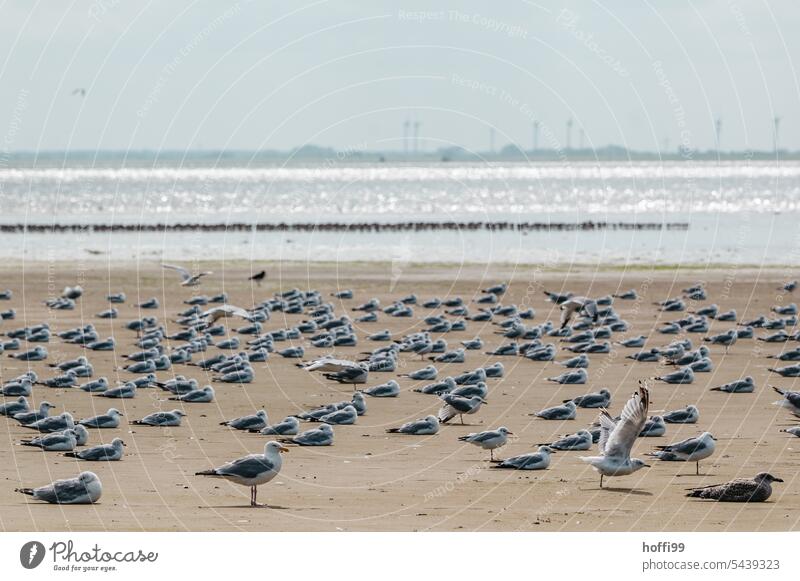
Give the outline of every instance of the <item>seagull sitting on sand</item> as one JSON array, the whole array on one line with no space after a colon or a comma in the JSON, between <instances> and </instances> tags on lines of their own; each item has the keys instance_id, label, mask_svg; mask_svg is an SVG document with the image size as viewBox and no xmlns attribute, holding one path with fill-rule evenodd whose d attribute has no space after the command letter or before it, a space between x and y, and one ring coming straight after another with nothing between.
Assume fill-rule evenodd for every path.
<instances>
[{"instance_id":1,"label":"seagull sitting on sand","mask_svg":"<svg viewBox=\"0 0 800 581\"><path fill-rule=\"evenodd\" d=\"M693 405L689 405L685 408L680 410L676 410L665 413L662 417L666 423L681 424L692 424L697 422L699 418L699 411L697 407Z\"/></svg>"},{"instance_id":2,"label":"seagull sitting on sand","mask_svg":"<svg viewBox=\"0 0 800 581\"><path fill-rule=\"evenodd\" d=\"M110 408L106 413L92 417L78 420L78 424L88 427L99 428L118 428L120 423L120 417L124 415L115 408Z\"/></svg>"},{"instance_id":3,"label":"seagull sitting on sand","mask_svg":"<svg viewBox=\"0 0 800 581\"><path fill-rule=\"evenodd\" d=\"M391 428L386 430L387 433L396 433L412 435L434 435L438 432L440 427L439 420L436 416L430 415L425 418L406 423L397 428Z\"/></svg>"},{"instance_id":4,"label":"seagull sitting on sand","mask_svg":"<svg viewBox=\"0 0 800 581\"><path fill-rule=\"evenodd\" d=\"M181 425L181 420L186 415L182 410L174 409L176 410L161 412L157 412L150 414L139 420L133 420L130 424L139 425L143 425L161 427L176 427Z\"/></svg>"},{"instance_id":5,"label":"seagull sitting on sand","mask_svg":"<svg viewBox=\"0 0 800 581\"><path fill-rule=\"evenodd\" d=\"M249 432L257 432L263 435L280 435L284 436L297 435L299 432L299 420L294 417L290 416L275 424L269 425L259 430L255 429L250 429Z\"/></svg>"},{"instance_id":6,"label":"seagull sitting on sand","mask_svg":"<svg viewBox=\"0 0 800 581\"><path fill-rule=\"evenodd\" d=\"M25 446L38 447L45 451L72 451L77 445L77 434L71 429L67 429L61 432L52 433L31 439L23 440L20 443Z\"/></svg>"},{"instance_id":7,"label":"seagull sitting on sand","mask_svg":"<svg viewBox=\"0 0 800 581\"><path fill-rule=\"evenodd\" d=\"M233 428L237 430L261 430L267 426L269 422L267 412L262 409L253 414L240 417L220 422L220 425L225 425Z\"/></svg>"},{"instance_id":8,"label":"seagull sitting on sand","mask_svg":"<svg viewBox=\"0 0 800 581\"><path fill-rule=\"evenodd\" d=\"M333 444L334 434L332 427L328 424L323 424L317 428L305 431L298 435L291 438L286 438L279 440L283 443L288 444L293 444L301 446L329 446Z\"/></svg>"},{"instance_id":9,"label":"seagull sitting on sand","mask_svg":"<svg viewBox=\"0 0 800 581\"><path fill-rule=\"evenodd\" d=\"M590 393L576 397L570 400L564 400L563 403L570 401L583 408L607 408L611 402L611 392L607 389L604 388L595 393Z\"/></svg>"},{"instance_id":10,"label":"seagull sitting on sand","mask_svg":"<svg viewBox=\"0 0 800 581\"><path fill-rule=\"evenodd\" d=\"M590 431L584 429L574 434L563 437L553 442L542 444L539 446L547 446L553 450L574 451L583 451L591 449L593 442L593 437Z\"/></svg>"},{"instance_id":11,"label":"seagull sitting on sand","mask_svg":"<svg viewBox=\"0 0 800 581\"><path fill-rule=\"evenodd\" d=\"M87 461L119 461L123 457L125 444L121 438L114 438L110 444L105 444L92 447L76 452L69 452L63 455Z\"/></svg>"},{"instance_id":12,"label":"seagull sitting on sand","mask_svg":"<svg viewBox=\"0 0 800 581\"><path fill-rule=\"evenodd\" d=\"M265 445L263 454L254 454L243 457L213 469L199 472L195 475L220 477L240 485L249 486L251 490L250 501L250 506L255 507L263 506L257 503L257 487L269 482L277 476L282 466L281 454L290 450L276 441L270 441Z\"/></svg>"},{"instance_id":13,"label":"seagull sitting on sand","mask_svg":"<svg viewBox=\"0 0 800 581\"><path fill-rule=\"evenodd\" d=\"M687 497L716 500L720 502L763 502L769 499L772 493L771 483L784 481L767 473L763 472L758 474L752 479L736 479L727 483L689 489Z\"/></svg>"},{"instance_id":14,"label":"seagull sitting on sand","mask_svg":"<svg viewBox=\"0 0 800 581\"><path fill-rule=\"evenodd\" d=\"M615 422L606 410L602 411L599 418L600 424L600 439L598 444L602 456L580 457L582 461L589 463L601 475L600 484L601 489L604 476L622 476L631 474L648 465L643 461L630 456L633 445L647 420L649 407L649 391L644 382L640 382L640 388L627 402L621 414L619 421Z\"/></svg>"},{"instance_id":15,"label":"seagull sitting on sand","mask_svg":"<svg viewBox=\"0 0 800 581\"><path fill-rule=\"evenodd\" d=\"M28 488L19 488L15 491L34 497L34 499L56 504L89 504L97 502L102 494L102 484L97 475L91 472L82 472L77 478L57 480L51 484L34 489Z\"/></svg>"},{"instance_id":16,"label":"seagull sitting on sand","mask_svg":"<svg viewBox=\"0 0 800 581\"><path fill-rule=\"evenodd\" d=\"M189 270L181 266L165 264L161 264L162 268L177 271L181 277L182 281L180 285L184 287L194 287L199 285L202 277L213 274L213 272L207 271L199 272L198 274L192 275Z\"/></svg>"},{"instance_id":17,"label":"seagull sitting on sand","mask_svg":"<svg viewBox=\"0 0 800 581\"><path fill-rule=\"evenodd\" d=\"M495 465L491 468L500 469L531 470L543 470L548 468L550 463L550 455L557 452L548 446L544 445L539 447L537 453L530 453L517 456L506 459Z\"/></svg>"},{"instance_id":18,"label":"seagull sitting on sand","mask_svg":"<svg viewBox=\"0 0 800 581\"><path fill-rule=\"evenodd\" d=\"M754 380L751 376L747 376L747 377L715 387L711 388L711 391L719 391L729 393L752 393L755 387Z\"/></svg>"},{"instance_id":19,"label":"seagull sitting on sand","mask_svg":"<svg viewBox=\"0 0 800 581\"><path fill-rule=\"evenodd\" d=\"M488 449L490 452L490 461L495 462L493 455L493 451L503 446L507 443L509 435L514 435L507 427L501 427L496 430L490 430L476 433L472 433L459 437L458 440L470 443L483 449Z\"/></svg>"}]
</instances>

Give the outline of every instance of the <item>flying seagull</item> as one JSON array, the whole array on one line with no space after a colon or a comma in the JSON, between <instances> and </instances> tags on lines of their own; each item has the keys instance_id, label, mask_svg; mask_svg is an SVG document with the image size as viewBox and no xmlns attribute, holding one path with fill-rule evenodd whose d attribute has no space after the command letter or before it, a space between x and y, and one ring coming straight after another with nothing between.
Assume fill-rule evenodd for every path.
<instances>
[{"instance_id":1,"label":"flying seagull","mask_svg":"<svg viewBox=\"0 0 800 581\"><path fill-rule=\"evenodd\" d=\"M173 270L179 273L182 279L181 286L186 287L194 287L199 285L201 277L213 274L212 272L208 271L199 272L197 275L191 275L190 271L181 266L165 264L161 263L162 268Z\"/></svg>"}]
</instances>

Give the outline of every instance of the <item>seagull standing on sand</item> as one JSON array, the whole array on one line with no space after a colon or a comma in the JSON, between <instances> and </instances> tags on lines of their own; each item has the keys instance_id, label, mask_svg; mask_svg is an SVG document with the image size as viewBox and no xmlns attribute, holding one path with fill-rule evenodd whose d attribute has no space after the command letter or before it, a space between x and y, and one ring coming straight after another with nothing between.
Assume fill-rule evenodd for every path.
<instances>
[{"instance_id":1,"label":"seagull standing on sand","mask_svg":"<svg viewBox=\"0 0 800 581\"><path fill-rule=\"evenodd\" d=\"M207 271L199 272L198 274L192 275L189 270L181 266L165 264L161 264L162 268L177 271L181 277L182 281L180 285L184 287L194 287L199 285L202 277L213 274L213 272Z\"/></svg>"},{"instance_id":2,"label":"seagull standing on sand","mask_svg":"<svg viewBox=\"0 0 800 581\"><path fill-rule=\"evenodd\" d=\"M649 402L649 391L645 384L641 381L639 390L627 402L621 414L619 421L615 422L606 410L602 411L599 418L601 434L600 432L599 448L602 456L580 457L581 460L590 464L601 475L600 484L601 489L604 476L622 476L631 474L648 465L643 461L630 456L632 447L648 418Z\"/></svg>"},{"instance_id":3,"label":"seagull standing on sand","mask_svg":"<svg viewBox=\"0 0 800 581\"><path fill-rule=\"evenodd\" d=\"M444 394L439 397L444 403L438 413L438 418L441 423L446 423L457 415L460 417L461 424L464 425L463 414L474 414L480 409L481 405L488 402L479 396L475 396L468 398L448 394Z\"/></svg>"},{"instance_id":4,"label":"seagull standing on sand","mask_svg":"<svg viewBox=\"0 0 800 581\"><path fill-rule=\"evenodd\" d=\"M476 433L472 433L459 437L458 440L470 443L483 449L488 449L490 452L490 461L495 462L493 455L493 451L503 446L507 443L509 435L514 435L507 427L501 427L496 430L490 430Z\"/></svg>"},{"instance_id":5,"label":"seagull standing on sand","mask_svg":"<svg viewBox=\"0 0 800 581\"><path fill-rule=\"evenodd\" d=\"M657 446L657 451L647 455L652 456L664 461L675 461L696 462L696 475L699 475L699 462L709 457L715 452L716 440L710 432L705 432L698 437L689 438L677 443L665 446Z\"/></svg>"},{"instance_id":6,"label":"seagull standing on sand","mask_svg":"<svg viewBox=\"0 0 800 581\"><path fill-rule=\"evenodd\" d=\"M290 450L276 441L270 441L265 445L263 454L254 454L243 457L213 469L199 472L195 475L220 477L240 485L249 486L251 490L250 501L250 506L255 507L263 506L257 503L257 487L270 481L276 477L280 471L282 466L281 454Z\"/></svg>"}]
</instances>

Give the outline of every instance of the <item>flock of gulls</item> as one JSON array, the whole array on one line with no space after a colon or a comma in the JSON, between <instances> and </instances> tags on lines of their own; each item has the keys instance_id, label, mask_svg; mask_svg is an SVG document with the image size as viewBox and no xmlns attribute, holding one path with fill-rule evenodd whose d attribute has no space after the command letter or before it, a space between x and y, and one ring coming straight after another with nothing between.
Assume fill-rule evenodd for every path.
<instances>
[{"instance_id":1,"label":"flock of gulls","mask_svg":"<svg viewBox=\"0 0 800 581\"><path fill-rule=\"evenodd\" d=\"M555 452L584 452L574 460L587 463L598 473L600 489L606 479L623 477L649 466L648 461L690 463L700 475L700 463L716 454L716 437L702 428L702 412L695 404L656 415L650 413L651 396L658 383L687 384L714 368L713 354L742 341L788 344L800 341L800 331L788 332L797 325L798 307L794 303L772 307L772 312L747 321L708 302L707 291L702 283L682 290L681 295L656 304L655 308L676 318L653 329L650 336L626 336L630 327L614 308L616 301L641 301L635 290L594 299L567 292L546 292L548 299L560 307L560 321L535 324L536 311L501 302L509 286L504 283L487 288L468 301L460 297L419 299L414 293L384 306L376 297L357 305L353 291L340 290L329 297L315 290L294 290L278 293L247 309L231 305L225 292L211 297L194 292L168 325L149 315L125 322L126 336L101 337L92 323L69 329L52 329L47 321L14 329L15 309L1 310L0 352L28 366L17 378L3 378L1 414L32 432L17 444L71 457L80 466L93 462L117 462L125 459L125 442L117 437L104 444L103 429L118 428L125 422L142 427L178 427L195 412L194 406L211 403L226 384L240 385L255 381L257 365L278 357L296 360L297 373L318 373L325 381L354 386L352 396L339 402L308 409L271 424L265 409L223 422L219 430L243 430L268 437L262 451L209 468L198 466L197 476L222 478L250 489L250 505L257 506L258 487L272 481L282 468L282 455L294 447L334 445L337 432L357 423L374 398L420 397L439 403L437 412L386 430L397 437L448 437L442 427L480 413L490 397L493 382L503 377L508 363L556 362L565 371L547 379L558 384L586 384L596 355L622 348L634 362L660 362L663 374L643 379L616 415L610 390L601 389L531 413L534 422L575 420L579 408L598 409L597 420L574 433L535 444L534 452L503 458L496 457L515 434L504 426L452 438L454 448L459 441L487 451L493 469L546 470ZM45 395L51 389L82 390L89 397L122 400L136 397L144 389L164 390L164 409L129 421L112 400L105 413L78 419L68 411L57 414ZM98 475L86 469L73 478L17 491L47 503L97 503L104 491ZM765 502L780 479L764 471L751 478L687 490L688 497L738 502ZM377 323L385 317L415 317L421 311L425 329L400 337L382 329L358 338L354 324ZM638 438L663 437L671 424L698 424L698 435L680 441L652 447L645 460L630 455ZM95 377L90 355L94 351L117 351L126 362L120 373L130 379L114 384L105 377ZM800 377L800 346L767 355L777 363L769 369L779 378ZM502 337L503 344L488 351L480 335L451 346L446 334L476 324ZM495 363L442 377L438 368L447 363L466 364L471 351L498 359ZM60 297L46 301L50 309L71 310L84 293L81 287L67 287ZM800 393L774 385L780 407L800 418ZM744 397L758 388L751 377L743 377L712 390ZM180 287L196 289L211 272L192 272L180 266L162 265L180 275ZM85 353L70 360L51 361L47 347L52 341L74 346ZM119 318L125 293L107 295L109 308L95 315L103 320ZM343 359L331 354L336 347L370 345L357 359ZM272 328L271 313L296 316L294 327ZM214 385L203 386L192 376L192 369L212 374ZM135 305L141 314L160 307L157 297ZM730 324L723 333L709 335L711 320ZM778 290L788 294L798 287L794 280ZM800 425L781 430L800 438ZM0 300L13 301L12 291L0 292ZM416 382L413 391L400 388L405 381ZM337 314L336 305L348 305L349 313ZM261 285L264 271L249 280ZM662 346L644 348L656 340ZM324 355L307 358L308 351Z\"/></svg>"}]
</instances>

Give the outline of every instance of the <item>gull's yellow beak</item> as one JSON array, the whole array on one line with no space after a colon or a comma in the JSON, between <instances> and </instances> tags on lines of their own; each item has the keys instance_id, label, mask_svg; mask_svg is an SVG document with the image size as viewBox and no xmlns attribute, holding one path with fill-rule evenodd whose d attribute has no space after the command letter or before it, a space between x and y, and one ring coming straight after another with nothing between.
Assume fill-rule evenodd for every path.
<instances>
[{"instance_id":1,"label":"gull's yellow beak","mask_svg":"<svg viewBox=\"0 0 800 581\"><path fill-rule=\"evenodd\" d=\"M289 453L290 450L291 449L285 446L281 446L279 449L279 453Z\"/></svg>"}]
</instances>

